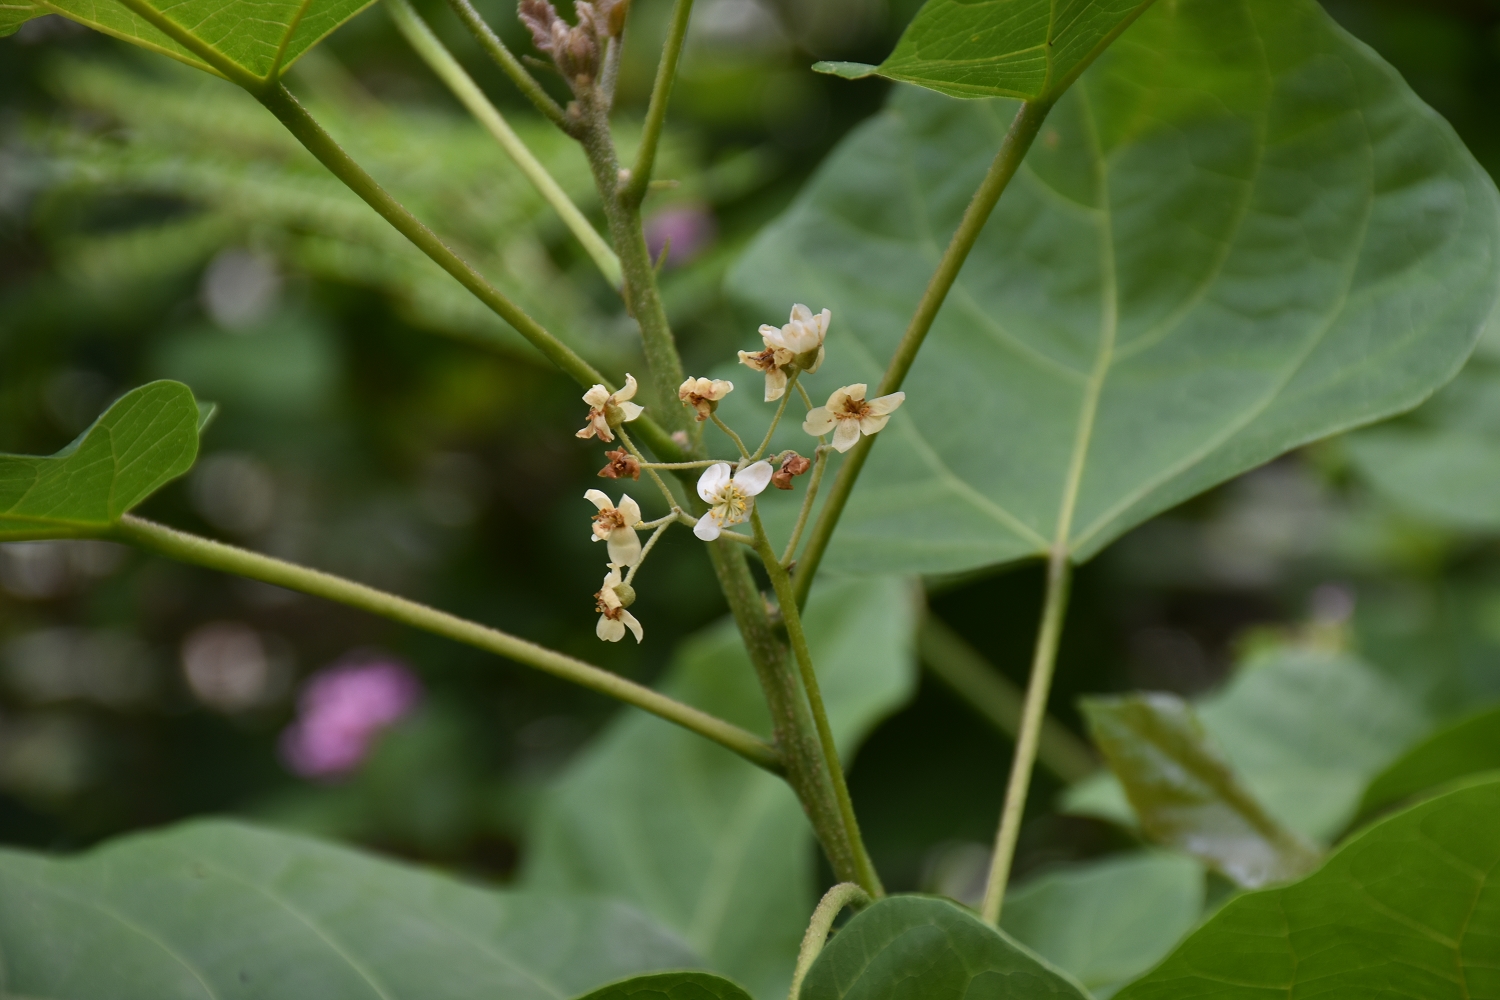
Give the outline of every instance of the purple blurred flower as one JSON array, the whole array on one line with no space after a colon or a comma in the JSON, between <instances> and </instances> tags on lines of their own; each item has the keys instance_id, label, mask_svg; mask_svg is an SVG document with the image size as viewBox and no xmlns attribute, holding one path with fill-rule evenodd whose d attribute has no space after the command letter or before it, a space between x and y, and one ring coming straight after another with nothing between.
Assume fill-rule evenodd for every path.
<instances>
[{"instance_id":1,"label":"purple blurred flower","mask_svg":"<svg viewBox=\"0 0 1500 1000\"><path fill-rule=\"evenodd\" d=\"M670 250L666 264L667 269L686 264L698 256L711 245L716 235L717 227L714 217L705 205L680 205L662 210L651 217L645 224L645 235L652 260L656 261L669 241Z\"/></svg>"},{"instance_id":2,"label":"purple blurred flower","mask_svg":"<svg viewBox=\"0 0 1500 1000\"><path fill-rule=\"evenodd\" d=\"M306 778L336 778L354 771L365 759L377 735L410 713L421 698L421 685L414 675L401 663L384 658L347 661L317 672L304 685L298 700L298 716L281 735L280 748L283 760L294 773Z\"/></svg>"}]
</instances>

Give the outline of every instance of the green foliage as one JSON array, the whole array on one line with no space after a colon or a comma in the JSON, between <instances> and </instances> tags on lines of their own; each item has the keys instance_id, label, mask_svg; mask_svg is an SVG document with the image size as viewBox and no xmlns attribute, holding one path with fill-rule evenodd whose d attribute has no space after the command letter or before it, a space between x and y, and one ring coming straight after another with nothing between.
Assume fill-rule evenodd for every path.
<instances>
[{"instance_id":1,"label":"green foliage","mask_svg":"<svg viewBox=\"0 0 1500 1000\"><path fill-rule=\"evenodd\" d=\"M588 994L578 1000L752 1000L742 988L723 978L700 972L669 972L641 976L605 986Z\"/></svg>"},{"instance_id":2,"label":"green foliage","mask_svg":"<svg viewBox=\"0 0 1500 1000\"><path fill-rule=\"evenodd\" d=\"M1454 780L1490 770L1500 770L1500 707L1491 707L1478 712L1438 730L1410 749L1376 776L1365 791L1359 811L1363 816Z\"/></svg>"},{"instance_id":3,"label":"green foliage","mask_svg":"<svg viewBox=\"0 0 1500 1000\"><path fill-rule=\"evenodd\" d=\"M1168 953L1198 922L1204 903L1204 871L1198 863L1184 855L1152 851L1110 857L1045 873L1008 894L1002 912L1002 930L1078 980L1096 997L1106 997L1120 986L1144 972Z\"/></svg>"},{"instance_id":4,"label":"green foliage","mask_svg":"<svg viewBox=\"0 0 1500 1000\"><path fill-rule=\"evenodd\" d=\"M1155 970L1120 993L1119 1000L1157 1000L1209 996L1230 1000L1274 995L1298 996L1310 993L1337 1000L1391 995L1436 999L1495 996L1500 990L1495 957L1500 951L1500 782L1488 781L1426 802L1368 829L1341 848L1318 872L1293 885L1239 896L1228 903Z\"/></svg>"},{"instance_id":5,"label":"green foliage","mask_svg":"<svg viewBox=\"0 0 1500 1000\"><path fill-rule=\"evenodd\" d=\"M456 1000L499 995L511 1000L558 1000L635 972L697 964L682 942L622 904L489 891L325 843L225 821L208 821L128 838L73 859L57 860L20 852L0 851L0 986L6 995L92 1000L105 996L149 1000L227 996Z\"/></svg>"},{"instance_id":6,"label":"green foliage","mask_svg":"<svg viewBox=\"0 0 1500 1000\"><path fill-rule=\"evenodd\" d=\"M1206 736L1190 705L1176 696L1163 693L1146 693L1084 700L1082 707L1091 735L1121 783L1144 832L1156 842L1191 853L1242 885L1253 886L1292 879L1307 872L1319 861L1316 851L1272 817L1243 785Z\"/></svg>"},{"instance_id":7,"label":"green foliage","mask_svg":"<svg viewBox=\"0 0 1500 1000\"><path fill-rule=\"evenodd\" d=\"M877 68L880 75L895 80L917 84L954 97L1011 97L1025 100L1054 101L1114 39L1153 3L1148 0L929 0L909 25L893 53Z\"/></svg>"},{"instance_id":8,"label":"green foliage","mask_svg":"<svg viewBox=\"0 0 1500 1000\"><path fill-rule=\"evenodd\" d=\"M49 12L46 8L26 2L0 4L0 37L8 36L15 33L23 23L37 17L44 15Z\"/></svg>"},{"instance_id":9,"label":"green foliage","mask_svg":"<svg viewBox=\"0 0 1500 1000\"><path fill-rule=\"evenodd\" d=\"M1313 0L1185 1L1154 6L1062 97L975 247L905 384L908 399L881 437L846 511L826 565L849 571L956 571L1043 554L1059 533L1075 560L1083 560L1150 516L1302 443L1412 407L1453 375L1474 344L1495 297L1498 221L1494 186L1455 137L1383 62L1337 27ZM767 321L784 315L788 299L834 311L826 366L809 381L815 398L841 383L879 380L942 247L999 144L1016 105L1004 100L956 103L902 90L889 108L846 138L787 213L761 236L731 276L732 286Z\"/></svg>"},{"instance_id":10,"label":"green foliage","mask_svg":"<svg viewBox=\"0 0 1500 1000\"><path fill-rule=\"evenodd\" d=\"M163 485L189 471L197 455L200 411L190 389L178 382L157 381L135 389L118 400L70 445L50 457L0 455L0 540L31 537L63 537L102 533Z\"/></svg>"},{"instance_id":11,"label":"green foliage","mask_svg":"<svg viewBox=\"0 0 1500 1000\"><path fill-rule=\"evenodd\" d=\"M222 72L221 66L231 66L250 76L262 79L273 78L329 33L368 6L371 0L272 0L268 3L249 0L189 0L185 3L169 3L152 0L46 0L46 8L95 29L210 72ZM181 35L189 36L197 45L187 45ZM212 66L203 49L213 53Z\"/></svg>"},{"instance_id":12,"label":"green foliage","mask_svg":"<svg viewBox=\"0 0 1500 1000\"><path fill-rule=\"evenodd\" d=\"M914 896L892 896L875 904L854 917L827 945L813 965L802 987L801 1000L882 1000L914 996L930 997L949 996L986 1000L1039 1000L1050 996L1078 1000L1088 996L1075 982L966 910L944 899Z\"/></svg>"},{"instance_id":13,"label":"green foliage","mask_svg":"<svg viewBox=\"0 0 1500 1000\"><path fill-rule=\"evenodd\" d=\"M690 941L712 968L746 984L757 997L784 994L815 893L810 827L785 783L717 746L653 717L631 712L612 726L551 790L532 838L525 883L545 891L592 891L631 902ZM895 579L830 586L813 594L805 621L831 723L846 760L870 726L908 698L913 688L914 609L909 585ZM690 642L679 654L663 687L674 696L758 732L770 730L764 702L737 634L727 623Z\"/></svg>"}]
</instances>

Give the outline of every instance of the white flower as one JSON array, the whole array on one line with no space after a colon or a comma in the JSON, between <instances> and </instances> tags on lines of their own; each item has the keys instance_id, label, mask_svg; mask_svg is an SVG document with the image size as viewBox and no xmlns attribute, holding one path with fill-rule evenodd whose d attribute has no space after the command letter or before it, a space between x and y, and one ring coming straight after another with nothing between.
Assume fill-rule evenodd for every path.
<instances>
[{"instance_id":1,"label":"white flower","mask_svg":"<svg viewBox=\"0 0 1500 1000\"><path fill-rule=\"evenodd\" d=\"M784 394L787 382L786 368L793 365L809 373L815 372L825 357L824 343L832 314L827 308L815 316L806 305L797 304L792 307L789 323L779 328L763 324L759 330L765 346L761 352L739 351L740 362L766 375L765 402L775 401Z\"/></svg>"},{"instance_id":2,"label":"white flower","mask_svg":"<svg viewBox=\"0 0 1500 1000\"><path fill-rule=\"evenodd\" d=\"M633 603L633 592L623 584L619 565L611 563L600 591L596 593L596 609L601 613L596 628L596 635L603 641L616 642L623 638L627 628L632 632L638 644L643 640L643 629L640 623L626 608L626 603ZM624 589L631 599L629 602L622 600L620 589Z\"/></svg>"},{"instance_id":3,"label":"white flower","mask_svg":"<svg viewBox=\"0 0 1500 1000\"><path fill-rule=\"evenodd\" d=\"M846 452L856 444L861 434L872 435L880 431L886 425L890 414L902 404L905 396L904 392L897 392L871 400L865 400L867 385L862 383L839 388L831 394L826 405L809 411L803 425L804 431L817 437L834 430L833 447L840 452Z\"/></svg>"},{"instance_id":4,"label":"white flower","mask_svg":"<svg viewBox=\"0 0 1500 1000\"><path fill-rule=\"evenodd\" d=\"M606 540L611 563L627 566L632 566L639 560L642 548L634 527L642 520L639 505L627 495L622 495L619 505L613 504L605 493L596 489L589 489L584 496L596 505L598 513L593 516L592 541Z\"/></svg>"},{"instance_id":5,"label":"white flower","mask_svg":"<svg viewBox=\"0 0 1500 1000\"><path fill-rule=\"evenodd\" d=\"M711 507L710 511L697 520L693 533L702 540L711 541L718 537L722 528L742 522L747 519L754 505L754 497L761 493L771 481L773 469L769 462L759 461L733 474L728 463L716 463L705 470L697 485L698 494Z\"/></svg>"},{"instance_id":6,"label":"white flower","mask_svg":"<svg viewBox=\"0 0 1500 1000\"><path fill-rule=\"evenodd\" d=\"M604 385L596 384L585 393L581 399L591 406L585 426L576 433L577 438L587 439L597 436L602 442L612 442L615 438L610 428L609 411L614 407L618 412L618 422L634 421L643 411L645 407L629 402L637 392L638 384L632 375L627 374L625 385L611 394Z\"/></svg>"},{"instance_id":7,"label":"white flower","mask_svg":"<svg viewBox=\"0 0 1500 1000\"><path fill-rule=\"evenodd\" d=\"M726 380L688 377L679 388L679 398L684 404L693 408L697 414L696 419L700 422L705 421L716 408L718 403L734 389L733 383Z\"/></svg>"}]
</instances>

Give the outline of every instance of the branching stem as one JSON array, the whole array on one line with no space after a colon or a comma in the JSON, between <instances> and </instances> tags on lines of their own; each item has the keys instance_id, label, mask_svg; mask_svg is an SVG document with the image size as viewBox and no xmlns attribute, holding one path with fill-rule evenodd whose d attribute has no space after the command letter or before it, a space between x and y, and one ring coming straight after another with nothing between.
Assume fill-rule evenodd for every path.
<instances>
[{"instance_id":1,"label":"branching stem","mask_svg":"<svg viewBox=\"0 0 1500 1000\"><path fill-rule=\"evenodd\" d=\"M539 83L510 51L468 0L448 0L449 5L485 51L522 93L541 113L569 135L576 134L576 123L568 118L566 111L549 96Z\"/></svg>"}]
</instances>

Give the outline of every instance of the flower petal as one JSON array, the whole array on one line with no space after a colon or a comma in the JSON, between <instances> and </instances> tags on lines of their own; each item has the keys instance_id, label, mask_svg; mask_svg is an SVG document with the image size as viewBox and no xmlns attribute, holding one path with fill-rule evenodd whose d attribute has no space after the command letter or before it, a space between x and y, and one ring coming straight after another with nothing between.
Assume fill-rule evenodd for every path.
<instances>
[{"instance_id":1,"label":"flower petal","mask_svg":"<svg viewBox=\"0 0 1500 1000\"><path fill-rule=\"evenodd\" d=\"M618 402L618 406L622 414L622 422L627 422L635 420L641 415L645 408L643 406L629 402Z\"/></svg>"},{"instance_id":2,"label":"flower petal","mask_svg":"<svg viewBox=\"0 0 1500 1000\"><path fill-rule=\"evenodd\" d=\"M750 352L742 350L738 352L739 362L755 370L764 370L764 367L760 361L759 352Z\"/></svg>"},{"instance_id":3,"label":"flower petal","mask_svg":"<svg viewBox=\"0 0 1500 1000\"><path fill-rule=\"evenodd\" d=\"M710 397L716 401L721 400L734 390L734 384L730 380L715 379L711 384Z\"/></svg>"},{"instance_id":4,"label":"flower petal","mask_svg":"<svg viewBox=\"0 0 1500 1000\"><path fill-rule=\"evenodd\" d=\"M627 373L625 385L610 396L612 401L619 403L632 399L636 395L638 388L638 384L633 375Z\"/></svg>"},{"instance_id":5,"label":"flower petal","mask_svg":"<svg viewBox=\"0 0 1500 1000\"><path fill-rule=\"evenodd\" d=\"M697 486L698 495L706 502L713 503L717 497L718 493L731 478L731 468L728 463L718 462L706 468L700 477Z\"/></svg>"},{"instance_id":6,"label":"flower petal","mask_svg":"<svg viewBox=\"0 0 1500 1000\"><path fill-rule=\"evenodd\" d=\"M633 634L635 639L638 644L643 641L643 628L637 619L628 611L622 611L622 619L624 626L628 627Z\"/></svg>"},{"instance_id":7,"label":"flower petal","mask_svg":"<svg viewBox=\"0 0 1500 1000\"><path fill-rule=\"evenodd\" d=\"M604 492L597 489L588 489L584 495L585 499L591 501L600 510L612 510L615 506Z\"/></svg>"},{"instance_id":8,"label":"flower petal","mask_svg":"<svg viewBox=\"0 0 1500 1000\"><path fill-rule=\"evenodd\" d=\"M618 508L624 518L625 525L632 528L642 520L641 511L637 502L623 493Z\"/></svg>"},{"instance_id":9,"label":"flower petal","mask_svg":"<svg viewBox=\"0 0 1500 1000\"><path fill-rule=\"evenodd\" d=\"M906 395L901 391L878 397L868 401L869 412L876 416L882 416L890 414L900 407L904 401Z\"/></svg>"},{"instance_id":10,"label":"flower petal","mask_svg":"<svg viewBox=\"0 0 1500 1000\"><path fill-rule=\"evenodd\" d=\"M825 307L815 318L815 320L820 338L826 336L831 320L831 310Z\"/></svg>"},{"instance_id":11,"label":"flower petal","mask_svg":"<svg viewBox=\"0 0 1500 1000\"><path fill-rule=\"evenodd\" d=\"M710 515L706 514L699 518L694 527L693 532L699 539L706 541L712 541L718 538L720 533L720 526L715 518Z\"/></svg>"},{"instance_id":12,"label":"flower petal","mask_svg":"<svg viewBox=\"0 0 1500 1000\"><path fill-rule=\"evenodd\" d=\"M759 461L739 471L734 477L734 481L739 485L742 492L749 496L755 496L761 493L768 485L774 472L772 465L766 461Z\"/></svg>"},{"instance_id":13,"label":"flower petal","mask_svg":"<svg viewBox=\"0 0 1500 1000\"><path fill-rule=\"evenodd\" d=\"M765 380L765 394L764 401L769 402L779 399L785 392L787 381L787 375L779 368L766 371Z\"/></svg>"},{"instance_id":14,"label":"flower petal","mask_svg":"<svg viewBox=\"0 0 1500 1000\"><path fill-rule=\"evenodd\" d=\"M616 642L623 638L625 627L621 622L601 615L596 626L596 634L599 639L609 642Z\"/></svg>"},{"instance_id":15,"label":"flower petal","mask_svg":"<svg viewBox=\"0 0 1500 1000\"><path fill-rule=\"evenodd\" d=\"M804 431L813 436L820 436L832 430L837 422L827 407L816 407L809 411L803 425Z\"/></svg>"},{"instance_id":16,"label":"flower petal","mask_svg":"<svg viewBox=\"0 0 1500 1000\"><path fill-rule=\"evenodd\" d=\"M861 418L858 422L859 428L862 433L866 435L872 435L877 433L885 427L890 418L889 415L872 415Z\"/></svg>"},{"instance_id":17,"label":"flower petal","mask_svg":"<svg viewBox=\"0 0 1500 1000\"><path fill-rule=\"evenodd\" d=\"M835 431L832 444L835 449L841 453L849 451L858 441L860 436L859 422L852 420L839 421Z\"/></svg>"},{"instance_id":18,"label":"flower petal","mask_svg":"<svg viewBox=\"0 0 1500 1000\"><path fill-rule=\"evenodd\" d=\"M826 348L820 343L818 349L818 353L816 358L811 365L807 366L804 371L809 374L815 373L821 367L826 355Z\"/></svg>"},{"instance_id":19,"label":"flower petal","mask_svg":"<svg viewBox=\"0 0 1500 1000\"><path fill-rule=\"evenodd\" d=\"M642 547L638 536L634 530L629 528L618 528L611 532L607 540L610 562L633 566L641 557Z\"/></svg>"},{"instance_id":20,"label":"flower petal","mask_svg":"<svg viewBox=\"0 0 1500 1000\"><path fill-rule=\"evenodd\" d=\"M582 397L583 401L589 404L592 408L600 409L610 400L610 394L606 387L601 384L595 384Z\"/></svg>"}]
</instances>

